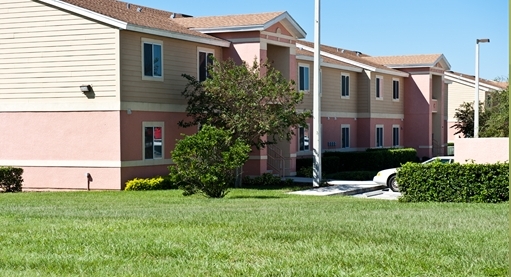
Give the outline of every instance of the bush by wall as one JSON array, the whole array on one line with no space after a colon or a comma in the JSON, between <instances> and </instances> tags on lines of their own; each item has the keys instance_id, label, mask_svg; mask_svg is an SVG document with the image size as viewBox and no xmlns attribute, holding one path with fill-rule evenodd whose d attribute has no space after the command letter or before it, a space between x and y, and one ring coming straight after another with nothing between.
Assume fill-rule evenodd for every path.
<instances>
[{"instance_id":1,"label":"bush by wall","mask_svg":"<svg viewBox=\"0 0 511 277\"><path fill-rule=\"evenodd\" d=\"M135 191L156 190L160 190L177 189L177 185L172 182L170 176L159 176L151 178L137 178L130 180L126 182L125 191Z\"/></svg>"},{"instance_id":2,"label":"bush by wall","mask_svg":"<svg viewBox=\"0 0 511 277\"><path fill-rule=\"evenodd\" d=\"M290 186L293 184L293 180L291 179L282 180L280 177L273 175L269 173L265 173L260 176L254 177L252 178L248 176L243 177L242 183L242 187L250 188L257 187L273 188L286 186Z\"/></svg>"},{"instance_id":3,"label":"bush by wall","mask_svg":"<svg viewBox=\"0 0 511 277\"><path fill-rule=\"evenodd\" d=\"M322 171L326 174L349 171L377 171L389 168L398 167L405 163L417 161L417 153L415 149L411 148L393 148L391 149L369 149L365 151L353 152L324 152L322 158ZM300 172L300 169L304 167L311 167L313 162L312 158L303 158L301 159L297 159L297 172Z\"/></svg>"},{"instance_id":4,"label":"bush by wall","mask_svg":"<svg viewBox=\"0 0 511 277\"><path fill-rule=\"evenodd\" d=\"M22 176L23 170L22 168L8 167L0 167L0 191L7 192L21 192L22 190L22 186L23 180Z\"/></svg>"},{"instance_id":5,"label":"bush by wall","mask_svg":"<svg viewBox=\"0 0 511 277\"><path fill-rule=\"evenodd\" d=\"M503 202L509 200L509 163L485 164L461 164L457 163L449 164L443 164L438 162L425 165L412 163L407 163L400 168L397 175L397 181L403 196L398 200L406 202L427 202L431 201L440 202L470 202L493 203Z\"/></svg>"}]
</instances>

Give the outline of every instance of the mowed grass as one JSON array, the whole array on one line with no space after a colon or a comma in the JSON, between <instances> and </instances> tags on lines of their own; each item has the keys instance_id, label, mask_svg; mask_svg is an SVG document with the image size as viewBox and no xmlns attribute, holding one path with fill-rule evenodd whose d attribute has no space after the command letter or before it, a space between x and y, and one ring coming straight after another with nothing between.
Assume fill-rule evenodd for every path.
<instances>
[{"instance_id":1,"label":"mowed grass","mask_svg":"<svg viewBox=\"0 0 511 277\"><path fill-rule=\"evenodd\" d=\"M363 199L337 196L319 197L289 195L280 190L234 189L225 199L209 199L197 196L185 197L178 191L134 192L38 192L11 194L0 194L0 276L509 276L509 204L400 203L396 201Z\"/></svg>"}]
</instances>

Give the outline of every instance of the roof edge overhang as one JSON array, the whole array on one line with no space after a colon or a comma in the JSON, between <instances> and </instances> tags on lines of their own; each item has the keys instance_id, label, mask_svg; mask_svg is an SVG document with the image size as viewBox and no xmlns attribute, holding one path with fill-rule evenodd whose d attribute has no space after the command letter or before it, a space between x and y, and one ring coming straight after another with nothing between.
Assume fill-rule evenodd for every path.
<instances>
[{"instance_id":1,"label":"roof edge overhang","mask_svg":"<svg viewBox=\"0 0 511 277\"><path fill-rule=\"evenodd\" d=\"M135 25L110 17L104 15L90 10L57 0L33 0L71 12L89 18L122 30L128 30L148 34L156 35L166 37L201 43L217 46L226 47L230 47L230 42L225 40L203 38L191 35L159 29Z\"/></svg>"},{"instance_id":2,"label":"roof edge overhang","mask_svg":"<svg viewBox=\"0 0 511 277\"><path fill-rule=\"evenodd\" d=\"M126 29L128 23L117 19L100 14L84 8L80 7L64 2L57 0L32 0L34 1L41 2L46 4L52 6L74 13L78 14L91 19L98 21L117 28L122 29Z\"/></svg>"},{"instance_id":3,"label":"roof edge overhang","mask_svg":"<svg viewBox=\"0 0 511 277\"><path fill-rule=\"evenodd\" d=\"M251 25L232 26L203 28L191 28L189 29L207 34L214 33L221 33L242 32L259 31L263 31L275 24L279 22L283 21L283 25L291 31L294 37L301 39L306 37L306 33L298 24L287 12L283 12L283 13L267 22L263 24Z\"/></svg>"},{"instance_id":4,"label":"roof edge overhang","mask_svg":"<svg viewBox=\"0 0 511 277\"><path fill-rule=\"evenodd\" d=\"M363 71L363 69L359 67L346 66L342 65L334 64L322 61L321 62L321 66L337 69L355 72L357 72L359 73ZM300 60L305 61L313 61L314 59L313 57L304 55L297 55L296 58L298 63Z\"/></svg>"},{"instance_id":5,"label":"roof edge overhang","mask_svg":"<svg viewBox=\"0 0 511 277\"><path fill-rule=\"evenodd\" d=\"M466 78L460 76L449 72L445 72L443 77L447 80L451 81L470 86L475 88L475 80L473 80ZM485 82L480 81L479 84L480 89L486 91L490 90L494 90L499 91L504 89L497 86L490 85Z\"/></svg>"},{"instance_id":6,"label":"roof edge overhang","mask_svg":"<svg viewBox=\"0 0 511 277\"><path fill-rule=\"evenodd\" d=\"M342 57L322 51L320 51L320 55L327 57L356 66L366 70L392 75L402 77L409 77L409 73L403 72L396 72L394 71L377 68L363 63L358 62ZM297 47L310 52L314 52L314 49L310 47L297 43L296 47Z\"/></svg>"},{"instance_id":7,"label":"roof edge overhang","mask_svg":"<svg viewBox=\"0 0 511 277\"><path fill-rule=\"evenodd\" d=\"M216 46L225 47L229 47L231 42L226 40L214 39L205 38L174 32L164 30L155 28L151 28L132 24L128 24L126 30L165 37L200 43Z\"/></svg>"}]
</instances>

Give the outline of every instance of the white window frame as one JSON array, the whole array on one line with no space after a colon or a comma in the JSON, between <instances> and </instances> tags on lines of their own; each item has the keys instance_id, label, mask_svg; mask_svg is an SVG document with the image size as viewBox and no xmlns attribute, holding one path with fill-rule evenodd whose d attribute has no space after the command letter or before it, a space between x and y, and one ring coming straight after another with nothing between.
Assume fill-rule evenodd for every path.
<instances>
[{"instance_id":1,"label":"white window frame","mask_svg":"<svg viewBox=\"0 0 511 277\"><path fill-rule=\"evenodd\" d=\"M311 83L310 78L310 65L302 63L299 63L298 66L298 91L302 91L306 93L308 93L311 91L310 86ZM307 78L307 84L308 86L309 87L305 88L305 84L303 84L304 88L303 90L301 89L302 85L301 81L300 70L301 67L306 68L307 68L308 75Z\"/></svg>"},{"instance_id":2,"label":"white window frame","mask_svg":"<svg viewBox=\"0 0 511 277\"><path fill-rule=\"evenodd\" d=\"M298 151L310 151L311 147L311 139L310 135L311 133L310 124L307 124L307 126L299 126L298 131ZM302 128L303 130L304 136L303 134L304 145L303 149L301 149L301 145L300 143L302 139L302 135L301 132ZM307 131L308 137L307 146L305 146L305 134Z\"/></svg>"},{"instance_id":3,"label":"white window frame","mask_svg":"<svg viewBox=\"0 0 511 277\"><path fill-rule=\"evenodd\" d=\"M206 58L208 58L208 55L211 54L215 57L215 50L211 48L197 47L197 80L200 81L200 69L201 71L200 64L200 53L206 53ZM206 78L207 78L209 73L208 72L206 68ZM206 63L207 65L207 60Z\"/></svg>"},{"instance_id":4,"label":"white window frame","mask_svg":"<svg viewBox=\"0 0 511 277\"><path fill-rule=\"evenodd\" d=\"M164 159L165 147L164 148L165 143L164 130L164 122L143 122L142 125L142 154L143 160L157 160ZM153 154L153 158L146 158L146 141L145 134L146 128L153 128L156 127L160 127L161 129L161 157L154 157L154 152ZM154 141L152 141L153 145L153 152L154 150Z\"/></svg>"},{"instance_id":5,"label":"white window frame","mask_svg":"<svg viewBox=\"0 0 511 277\"><path fill-rule=\"evenodd\" d=\"M341 148L350 148L350 138L351 134L350 129L350 124L341 124ZM347 135L348 135L347 139L347 143L343 144L344 141L345 143L344 136L344 130L347 129Z\"/></svg>"},{"instance_id":6,"label":"white window frame","mask_svg":"<svg viewBox=\"0 0 511 277\"><path fill-rule=\"evenodd\" d=\"M383 77L377 75L375 79L375 96L377 100L383 100Z\"/></svg>"},{"instance_id":7,"label":"white window frame","mask_svg":"<svg viewBox=\"0 0 511 277\"><path fill-rule=\"evenodd\" d=\"M400 129L401 129L400 125L392 125L392 146L395 147L399 147L400 145ZM397 131L397 138L396 136L396 129ZM397 140L397 144L394 142L396 142L396 138Z\"/></svg>"},{"instance_id":8,"label":"white window frame","mask_svg":"<svg viewBox=\"0 0 511 277\"><path fill-rule=\"evenodd\" d=\"M376 138L375 142L375 146L378 148L380 148L384 146L384 125L380 124L377 124L375 127L375 138ZM378 144L378 130L381 129L381 145Z\"/></svg>"},{"instance_id":9,"label":"white window frame","mask_svg":"<svg viewBox=\"0 0 511 277\"><path fill-rule=\"evenodd\" d=\"M159 40L150 39L146 38L142 38L141 41L141 58L142 80L155 81L164 81L164 48L163 41ZM154 76L154 72L153 71L153 76L149 76L145 75L145 59L144 61L145 56L144 49L145 49L144 44L159 45L161 49L161 76Z\"/></svg>"},{"instance_id":10,"label":"white window frame","mask_svg":"<svg viewBox=\"0 0 511 277\"><path fill-rule=\"evenodd\" d=\"M396 78L393 78L392 95L392 100L396 102L399 102L400 98L400 80ZM395 97L396 95L396 88L397 88L397 98ZM397 83L397 87L396 87L396 83Z\"/></svg>"},{"instance_id":11,"label":"white window frame","mask_svg":"<svg viewBox=\"0 0 511 277\"><path fill-rule=\"evenodd\" d=\"M340 81L341 89L341 98L344 99L349 99L350 97L350 87L351 83L350 78L350 74L348 73L341 73L341 83ZM345 85L343 82L343 76L345 81L347 80L347 89L346 87L345 89ZM346 91L345 95L342 94L346 88Z\"/></svg>"}]
</instances>

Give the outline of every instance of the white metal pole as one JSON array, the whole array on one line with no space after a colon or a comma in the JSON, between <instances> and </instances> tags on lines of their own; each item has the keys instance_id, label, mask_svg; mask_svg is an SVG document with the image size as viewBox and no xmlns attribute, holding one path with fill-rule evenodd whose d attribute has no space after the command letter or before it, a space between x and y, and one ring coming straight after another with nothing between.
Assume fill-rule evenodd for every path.
<instances>
[{"instance_id":1,"label":"white metal pole","mask_svg":"<svg viewBox=\"0 0 511 277\"><path fill-rule=\"evenodd\" d=\"M474 111L474 138L478 138L479 124L479 40L476 40L476 49L475 70L475 92Z\"/></svg>"},{"instance_id":2,"label":"white metal pole","mask_svg":"<svg viewBox=\"0 0 511 277\"><path fill-rule=\"evenodd\" d=\"M322 152L321 145L321 100L320 67L320 0L315 0L315 10L314 33L314 76L313 80L314 84L313 89L313 128L314 132L313 139L313 187L319 187L321 180L321 156Z\"/></svg>"}]
</instances>

